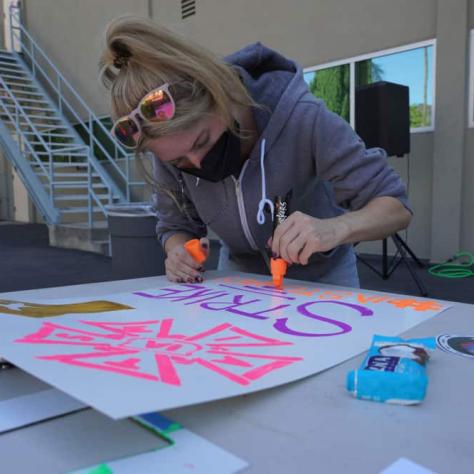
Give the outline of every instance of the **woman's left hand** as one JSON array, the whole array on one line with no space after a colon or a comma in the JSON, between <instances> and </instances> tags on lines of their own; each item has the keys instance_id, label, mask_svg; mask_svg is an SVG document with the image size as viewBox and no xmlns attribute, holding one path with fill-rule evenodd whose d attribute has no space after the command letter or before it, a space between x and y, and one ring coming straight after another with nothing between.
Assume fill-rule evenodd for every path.
<instances>
[{"instance_id":1,"label":"woman's left hand","mask_svg":"<svg viewBox=\"0 0 474 474\"><path fill-rule=\"evenodd\" d=\"M330 250L343 243L345 236L345 227L341 220L337 218L320 219L310 216L296 210L284 222L277 227L272 238L269 239L268 244L271 247L273 256L281 257L289 263L294 263L307 265L309 259L314 252L325 252Z\"/></svg>"}]
</instances>

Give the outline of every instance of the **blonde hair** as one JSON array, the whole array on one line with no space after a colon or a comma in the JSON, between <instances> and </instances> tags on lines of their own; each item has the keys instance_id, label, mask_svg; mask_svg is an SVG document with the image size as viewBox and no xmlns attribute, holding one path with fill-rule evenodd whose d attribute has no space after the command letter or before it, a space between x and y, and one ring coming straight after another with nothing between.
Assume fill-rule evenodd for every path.
<instances>
[{"instance_id":1,"label":"blonde hair","mask_svg":"<svg viewBox=\"0 0 474 474\"><path fill-rule=\"evenodd\" d=\"M103 83L110 91L112 118L115 120L133 110L147 93L167 82L176 105L175 115L171 120L158 123L143 123L141 144L148 138L157 138L190 128L206 114L213 113L219 116L229 129L236 132L232 112L234 105L255 105L241 81L237 72L232 67L216 57L210 52L147 19L129 16L123 16L112 21L107 28L105 38L105 49L100 60L100 77Z\"/></svg>"}]
</instances>

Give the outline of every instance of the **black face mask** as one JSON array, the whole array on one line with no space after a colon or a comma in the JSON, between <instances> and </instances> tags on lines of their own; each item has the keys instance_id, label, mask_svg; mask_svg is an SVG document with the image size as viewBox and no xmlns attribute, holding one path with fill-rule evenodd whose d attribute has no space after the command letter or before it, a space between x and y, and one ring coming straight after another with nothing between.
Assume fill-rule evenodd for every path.
<instances>
[{"instance_id":1,"label":"black face mask","mask_svg":"<svg viewBox=\"0 0 474 474\"><path fill-rule=\"evenodd\" d=\"M202 168L180 168L180 170L187 173L206 180L214 182L218 182L223 180L232 174L237 175L240 171L242 164L240 142L240 138L227 129L220 137L202 160L200 164Z\"/></svg>"}]
</instances>

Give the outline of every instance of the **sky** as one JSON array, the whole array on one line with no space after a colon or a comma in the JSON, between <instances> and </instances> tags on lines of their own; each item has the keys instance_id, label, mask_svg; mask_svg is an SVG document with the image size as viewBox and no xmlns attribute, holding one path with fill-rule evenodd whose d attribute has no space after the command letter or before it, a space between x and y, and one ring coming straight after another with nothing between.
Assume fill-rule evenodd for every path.
<instances>
[{"instance_id":1,"label":"sky","mask_svg":"<svg viewBox=\"0 0 474 474\"><path fill-rule=\"evenodd\" d=\"M423 103L424 71L424 48L418 48L418 49L390 55L372 60L383 69L383 79L388 81L410 86L410 103ZM432 97L433 93L432 86L432 60L433 48L431 45L428 49L428 104L432 104Z\"/></svg>"}]
</instances>

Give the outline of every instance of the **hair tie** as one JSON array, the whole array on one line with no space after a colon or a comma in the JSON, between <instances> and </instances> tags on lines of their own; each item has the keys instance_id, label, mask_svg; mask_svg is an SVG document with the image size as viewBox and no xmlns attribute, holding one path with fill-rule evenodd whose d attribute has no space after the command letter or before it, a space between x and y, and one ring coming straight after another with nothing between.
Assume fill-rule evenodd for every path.
<instances>
[{"instance_id":1,"label":"hair tie","mask_svg":"<svg viewBox=\"0 0 474 474\"><path fill-rule=\"evenodd\" d=\"M129 60L131 56L131 54L128 50L121 46L120 47L116 47L115 50L116 50L114 55L113 64L117 69L121 69L123 67L128 65Z\"/></svg>"}]
</instances>

